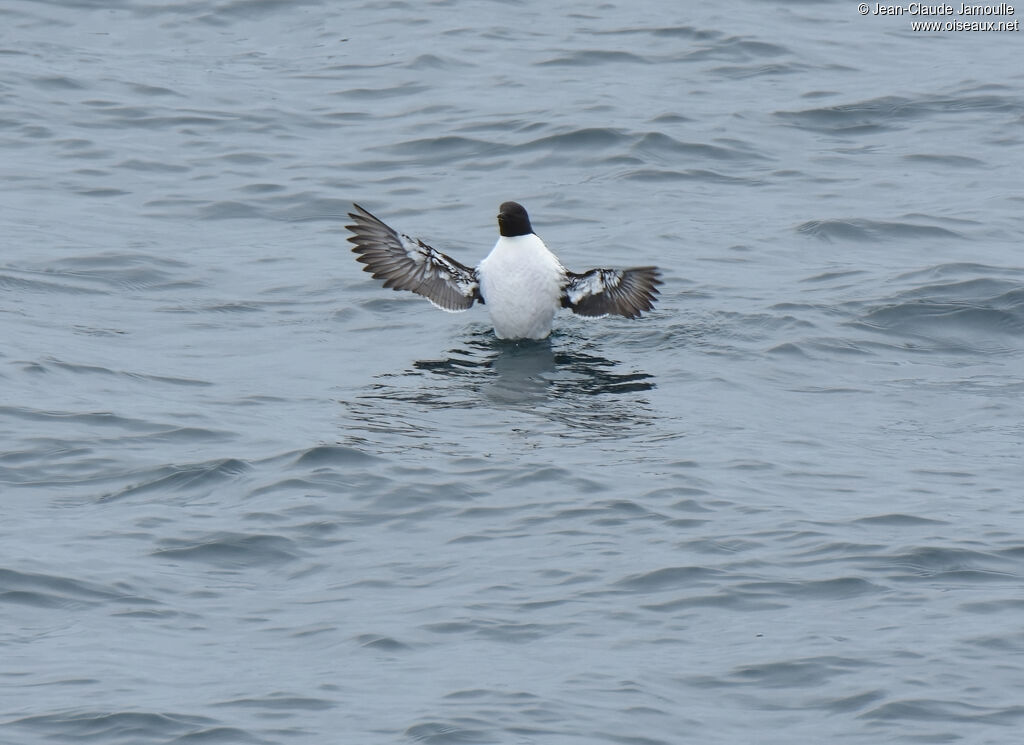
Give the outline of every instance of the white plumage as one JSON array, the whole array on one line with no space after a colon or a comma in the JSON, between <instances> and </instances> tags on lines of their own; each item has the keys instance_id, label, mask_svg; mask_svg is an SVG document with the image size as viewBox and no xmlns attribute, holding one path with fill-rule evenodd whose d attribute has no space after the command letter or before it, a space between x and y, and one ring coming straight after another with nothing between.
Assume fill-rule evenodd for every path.
<instances>
[{"instance_id":1,"label":"white plumage","mask_svg":"<svg viewBox=\"0 0 1024 745\"><path fill-rule=\"evenodd\" d=\"M561 305L562 290L566 280L566 270L537 235L530 234L510 237L500 236L491 252L477 267L480 290L498 338L507 339L525 338L540 339L549 335L555 313Z\"/></svg>"}]
</instances>

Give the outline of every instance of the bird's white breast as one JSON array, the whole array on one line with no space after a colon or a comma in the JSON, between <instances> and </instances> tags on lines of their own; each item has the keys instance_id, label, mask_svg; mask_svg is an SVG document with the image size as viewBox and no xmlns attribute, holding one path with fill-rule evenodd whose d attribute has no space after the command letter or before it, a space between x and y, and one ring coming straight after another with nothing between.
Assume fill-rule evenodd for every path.
<instances>
[{"instance_id":1,"label":"bird's white breast","mask_svg":"<svg viewBox=\"0 0 1024 745\"><path fill-rule=\"evenodd\" d=\"M499 238L493 250L479 265L480 291L490 315L496 334L499 338L545 338L550 333L553 317L561 302L561 295L566 270L535 233L521 236Z\"/></svg>"}]
</instances>

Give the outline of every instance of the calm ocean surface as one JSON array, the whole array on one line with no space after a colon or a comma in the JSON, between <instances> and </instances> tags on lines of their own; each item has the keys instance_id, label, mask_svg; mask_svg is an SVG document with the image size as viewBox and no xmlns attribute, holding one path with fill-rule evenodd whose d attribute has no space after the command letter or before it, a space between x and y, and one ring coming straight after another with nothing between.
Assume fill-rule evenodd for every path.
<instances>
[{"instance_id":1,"label":"calm ocean surface","mask_svg":"<svg viewBox=\"0 0 1024 745\"><path fill-rule=\"evenodd\" d=\"M1024 728L1024 96L1021 33L912 32L911 17L860 16L855 2L688 4L664 2L128 2L8 0L0 10L0 743L482 744L1014 743ZM383 290L352 257L344 227L352 200L470 265L493 246L498 203L512 199L524 203L538 232L570 268L659 264L666 280L656 312L639 321L560 316L550 342L517 345L495 341L483 309L445 315L414 295Z\"/></svg>"}]
</instances>

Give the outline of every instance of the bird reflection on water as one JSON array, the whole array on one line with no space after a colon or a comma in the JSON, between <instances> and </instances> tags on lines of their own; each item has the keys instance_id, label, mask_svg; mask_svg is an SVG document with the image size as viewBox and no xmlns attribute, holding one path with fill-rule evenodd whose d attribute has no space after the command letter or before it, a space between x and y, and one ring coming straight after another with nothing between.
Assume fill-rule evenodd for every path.
<instances>
[{"instance_id":1,"label":"bird reflection on water","mask_svg":"<svg viewBox=\"0 0 1024 745\"><path fill-rule=\"evenodd\" d=\"M448 350L442 358L414 361L408 370L380 375L369 390L347 405L358 429L367 428L379 433L425 434L424 430L434 430L441 413L453 409L471 411L475 423L505 412L527 412L542 419L537 426L562 436L596 439L620 437L634 428L649 426L655 419L645 393L656 387L653 376L643 371L621 371L622 363L590 351L596 346L592 341L565 333L556 334L553 339L509 341L496 339L488 330L469 334L460 345Z\"/></svg>"}]
</instances>

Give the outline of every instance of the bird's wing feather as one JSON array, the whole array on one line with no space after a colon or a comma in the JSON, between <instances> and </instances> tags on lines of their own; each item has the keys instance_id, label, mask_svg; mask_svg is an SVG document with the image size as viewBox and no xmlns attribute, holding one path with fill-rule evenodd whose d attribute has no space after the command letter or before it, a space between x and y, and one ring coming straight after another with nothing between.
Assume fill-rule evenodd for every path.
<instances>
[{"instance_id":1,"label":"bird's wing feather","mask_svg":"<svg viewBox=\"0 0 1024 745\"><path fill-rule=\"evenodd\" d=\"M426 298L437 307L447 311L458 312L470 308L475 301L483 302L475 269L467 267L419 240L397 232L356 203L355 212L347 214L354 222L346 226L353 234L348 240L355 245L352 250L358 255L357 260L367 266L363 268L375 278L384 280L384 286L399 290L409 290Z\"/></svg>"},{"instance_id":2,"label":"bird's wing feather","mask_svg":"<svg viewBox=\"0 0 1024 745\"><path fill-rule=\"evenodd\" d=\"M609 315L619 315L629 318L637 318L645 311L652 310L655 298L659 293L657 286L662 284L659 270L655 267L640 267L623 270L607 269L593 269L581 274L567 272L567 281L562 292L562 305L583 316L598 317Z\"/></svg>"}]
</instances>

